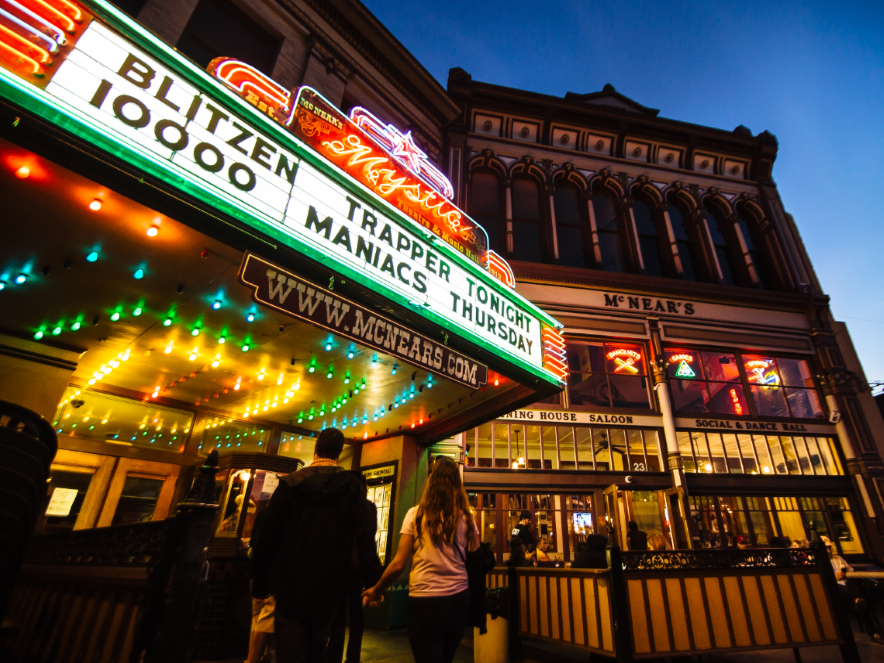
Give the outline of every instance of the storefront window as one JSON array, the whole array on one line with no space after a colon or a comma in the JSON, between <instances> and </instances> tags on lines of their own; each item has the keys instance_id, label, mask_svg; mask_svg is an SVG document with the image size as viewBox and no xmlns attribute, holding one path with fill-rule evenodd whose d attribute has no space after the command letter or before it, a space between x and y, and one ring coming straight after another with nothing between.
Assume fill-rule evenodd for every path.
<instances>
[{"instance_id":1,"label":"storefront window","mask_svg":"<svg viewBox=\"0 0 884 663\"><path fill-rule=\"evenodd\" d=\"M650 429L555 426L532 426L496 422L483 425L466 433L467 467L492 467L492 454L495 460L493 467L514 469L604 471L660 471L658 432Z\"/></svg>"},{"instance_id":2,"label":"storefront window","mask_svg":"<svg viewBox=\"0 0 884 663\"><path fill-rule=\"evenodd\" d=\"M765 417L822 418L823 414L810 371L806 361L786 358L779 359L758 355L743 355L742 359L749 384L757 415Z\"/></svg>"},{"instance_id":3,"label":"storefront window","mask_svg":"<svg viewBox=\"0 0 884 663\"><path fill-rule=\"evenodd\" d=\"M194 413L72 386L67 389L53 420L57 434L127 446L141 446L182 453L194 419Z\"/></svg>"},{"instance_id":4,"label":"storefront window","mask_svg":"<svg viewBox=\"0 0 884 663\"><path fill-rule=\"evenodd\" d=\"M667 359L674 408L678 411L685 412L712 413L745 416L749 414L741 381L737 360L735 354L691 350L683 348L666 348L664 352Z\"/></svg>"},{"instance_id":5,"label":"storefront window","mask_svg":"<svg viewBox=\"0 0 884 663\"><path fill-rule=\"evenodd\" d=\"M163 484L163 480L127 476L125 480L120 498L112 520L111 525L123 525L151 521Z\"/></svg>"},{"instance_id":6,"label":"storefront window","mask_svg":"<svg viewBox=\"0 0 884 663\"><path fill-rule=\"evenodd\" d=\"M801 496L749 497L723 497L691 495L690 500L691 515L697 526L700 547L768 547L775 536L781 538L786 546L805 547L811 539L813 523L819 536L826 537L834 543L839 554L848 555L864 553L847 498L842 497L826 498Z\"/></svg>"},{"instance_id":7,"label":"storefront window","mask_svg":"<svg viewBox=\"0 0 884 663\"><path fill-rule=\"evenodd\" d=\"M78 471L62 470L52 467L47 485L48 500L44 514L45 520L41 528L41 533L50 533L59 531L72 530L75 525L94 475L93 471Z\"/></svg>"},{"instance_id":8,"label":"storefront window","mask_svg":"<svg viewBox=\"0 0 884 663\"><path fill-rule=\"evenodd\" d=\"M686 472L717 473L818 475L843 475L840 465L835 462L834 439L825 437L775 436L709 433L697 431L679 431L677 437Z\"/></svg>"},{"instance_id":9,"label":"storefront window","mask_svg":"<svg viewBox=\"0 0 884 663\"><path fill-rule=\"evenodd\" d=\"M568 384L568 397L571 406L587 406L644 409L651 409L645 363L645 350L643 345L624 343L610 343L579 341L568 339L567 344L567 355L570 373Z\"/></svg>"},{"instance_id":10,"label":"storefront window","mask_svg":"<svg viewBox=\"0 0 884 663\"><path fill-rule=\"evenodd\" d=\"M208 420L197 452L203 456L217 448L220 454L231 452L257 451L262 452L266 451L269 434L269 429L260 426L247 424L223 417L213 417Z\"/></svg>"}]
</instances>

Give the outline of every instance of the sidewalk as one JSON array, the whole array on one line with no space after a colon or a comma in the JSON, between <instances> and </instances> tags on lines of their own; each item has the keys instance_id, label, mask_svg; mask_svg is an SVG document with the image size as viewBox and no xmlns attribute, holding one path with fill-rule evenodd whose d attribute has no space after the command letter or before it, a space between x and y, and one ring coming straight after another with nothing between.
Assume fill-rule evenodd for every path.
<instances>
[{"instance_id":1,"label":"sidewalk","mask_svg":"<svg viewBox=\"0 0 884 663\"><path fill-rule=\"evenodd\" d=\"M413 659L405 628L389 631L366 630L363 641L361 662L366 663L412 663ZM589 657L585 651L526 638L524 644L525 663L587 663ZM731 654L703 655L702 663L795 663L792 649L775 649ZM842 660L838 646L800 648L801 663L838 663ZM884 663L884 647L870 643L867 635L858 632L855 636L862 663ZM472 640L466 639L462 643L453 663L473 663ZM693 661L701 661L696 655Z\"/></svg>"}]
</instances>

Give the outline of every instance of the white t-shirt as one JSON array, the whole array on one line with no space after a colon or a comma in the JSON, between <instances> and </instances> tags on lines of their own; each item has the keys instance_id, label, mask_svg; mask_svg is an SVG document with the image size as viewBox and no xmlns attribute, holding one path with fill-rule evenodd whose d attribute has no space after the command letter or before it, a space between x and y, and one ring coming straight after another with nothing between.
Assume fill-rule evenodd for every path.
<instances>
[{"instance_id":1,"label":"white t-shirt","mask_svg":"<svg viewBox=\"0 0 884 663\"><path fill-rule=\"evenodd\" d=\"M835 553L830 560L834 573L843 572L852 572L853 568L840 556ZM838 584L846 585L848 580L844 579L845 580L837 580Z\"/></svg>"},{"instance_id":2,"label":"white t-shirt","mask_svg":"<svg viewBox=\"0 0 884 663\"><path fill-rule=\"evenodd\" d=\"M445 596L457 594L468 589L468 580L464 559L467 542L466 531L466 519L462 514L454 540L454 546L443 544L443 548L436 548L426 528L421 529L422 545L415 541L413 561L409 579L409 595L416 597ZM400 534L415 536L415 518L418 507L413 507L406 514Z\"/></svg>"}]
</instances>

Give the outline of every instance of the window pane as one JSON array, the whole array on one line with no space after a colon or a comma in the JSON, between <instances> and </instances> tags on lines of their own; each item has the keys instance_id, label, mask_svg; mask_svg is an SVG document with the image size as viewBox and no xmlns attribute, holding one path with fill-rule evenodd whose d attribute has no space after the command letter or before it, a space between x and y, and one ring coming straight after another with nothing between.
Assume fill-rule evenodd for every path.
<instances>
[{"instance_id":1,"label":"window pane","mask_svg":"<svg viewBox=\"0 0 884 663\"><path fill-rule=\"evenodd\" d=\"M711 406L709 394L705 382L692 382L685 380L674 380L670 382L675 410L682 412L691 412L706 413L711 412Z\"/></svg>"},{"instance_id":2,"label":"window pane","mask_svg":"<svg viewBox=\"0 0 884 663\"><path fill-rule=\"evenodd\" d=\"M584 373L599 372L604 372L605 368L604 351L604 347L602 343L588 343L575 341L568 339L566 342L566 349L569 368L570 372L580 372Z\"/></svg>"},{"instance_id":3,"label":"window pane","mask_svg":"<svg viewBox=\"0 0 884 663\"><path fill-rule=\"evenodd\" d=\"M787 544L797 540L802 540L807 538L804 524L801 513L798 511L787 510L789 511L778 511L777 513L780 529L782 536L788 538Z\"/></svg>"},{"instance_id":4,"label":"window pane","mask_svg":"<svg viewBox=\"0 0 884 663\"><path fill-rule=\"evenodd\" d=\"M497 177L488 173L473 173L470 184L471 188L470 193L470 214L474 216L484 215L497 217L499 213L499 185Z\"/></svg>"},{"instance_id":5,"label":"window pane","mask_svg":"<svg viewBox=\"0 0 884 663\"><path fill-rule=\"evenodd\" d=\"M776 362L779 374L782 379L785 386L815 388L812 375L806 361L802 360L783 358L777 358Z\"/></svg>"},{"instance_id":6,"label":"window pane","mask_svg":"<svg viewBox=\"0 0 884 663\"><path fill-rule=\"evenodd\" d=\"M125 480L123 490L110 525L123 525L151 521L157 503L160 492L164 482L158 479L150 479L127 476Z\"/></svg>"},{"instance_id":7,"label":"window pane","mask_svg":"<svg viewBox=\"0 0 884 663\"><path fill-rule=\"evenodd\" d=\"M799 466L803 474L811 475L815 474L815 468L813 468L808 448L803 437L792 437L792 441L795 452L798 458Z\"/></svg>"},{"instance_id":8,"label":"window pane","mask_svg":"<svg viewBox=\"0 0 884 663\"><path fill-rule=\"evenodd\" d=\"M232 421L223 417L214 417L209 419L198 449L199 455L204 456L216 447L220 453L228 451L253 451L264 452L267 447L266 443L270 433L270 429L255 425L251 425Z\"/></svg>"},{"instance_id":9,"label":"window pane","mask_svg":"<svg viewBox=\"0 0 884 663\"><path fill-rule=\"evenodd\" d=\"M583 236L581 229L579 228L557 225L557 235L560 263L566 266L575 267L586 267L587 263L584 251Z\"/></svg>"},{"instance_id":10,"label":"window pane","mask_svg":"<svg viewBox=\"0 0 884 663\"><path fill-rule=\"evenodd\" d=\"M685 472L697 472L696 462L694 461L690 433L686 432L676 432L677 436L679 451L683 461Z\"/></svg>"},{"instance_id":11,"label":"window pane","mask_svg":"<svg viewBox=\"0 0 884 663\"><path fill-rule=\"evenodd\" d=\"M522 449L527 458L527 469L543 469L540 444L540 426L525 426L520 434L522 441Z\"/></svg>"},{"instance_id":12,"label":"window pane","mask_svg":"<svg viewBox=\"0 0 884 663\"><path fill-rule=\"evenodd\" d=\"M786 404L785 394L782 388L778 387L765 387L752 385L750 388L758 416L769 417L788 417L789 413Z\"/></svg>"},{"instance_id":13,"label":"window pane","mask_svg":"<svg viewBox=\"0 0 884 663\"><path fill-rule=\"evenodd\" d=\"M598 374L588 375L571 373L569 377L568 395L571 405L594 405L604 407L610 407L610 392L608 386L608 377L604 374Z\"/></svg>"},{"instance_id":14,"label":"window pane","mask_svg":"<svg viewBox=\"0 0 884 663\"><path fill-rule=\"evenodd\" d=\"M508 434L509 426L506 424L494 423L494 468L511 468L511 463L509 452L509 438Z\"/></svg>"},{"instance_id":15,"label":"window pane","mask_svg":"<svg viewBox=\"0 0 884 663\"><path fill-rule=\"evenodd\" d=\"M41 533L47 533L73 530L95 472L91 469L84 471L68 471L60 470L53 466L50 470L50 479L47 485L48 500L45 513L46 517ZM53 497L57 498L53 504Z\"/></svg>"},{"instance_id":16,"label":"window pane","mask_svg":"<svg viewBox=\"0 0 884 663\"><path fill-rule=\"evenodd\" d=\"M605 345L606 355L606 368L609 373L618 373L624 375L645 375L644 365L643 348L641 345L624 344L626 343L614 344L609 343Z\"/></svg>"},{"instance_id":17,"label":"window pane","mask_svg":"<svg viewBox=\"0 0 884 663\"><path fill-rule=\"evenodd\" d=\"M605 471L615 469L611 461L612 457L607 429L592 429L594 439L596 467L599 471Z\"/></svg>"},{"instance_id":18,"label":"window pane","mask_svg":"<svg viewBox=\"0 0 884 663\"><path fill-rule=\"evenodd\" d=\"M492 467L491 440L492 428L492 424L488 423L478 427L478 435L477 450L474 452L477 460L477 466L482 467Z\"/></svg>"},{"instance_id":19,"label":"window pane","mask_svg":"<svg viewBox=\"0 0 884 663\"><path fill-rule=\"evenodd\" d=\"M609 375L611 407L651 409L647 385L648 379L644 377L619 375Z\"/></svg>"},{"instance_id":20,"label":"window pane","mask_svg":"<svg viewBox=\"0 0 884 663\"><path fill-rule=\"evenodd\" d=\"M732 267L731 267L728 253L724 247L716 247L716 254L722 273L722 282L726 285L735 285Z\"/></svg>"},{"instance_id":21,"label":"window pane","mask_svg":"<svg viewBox=\"0 0 884 663\"><path fill-rule=\"evenodd\" d=\"M832 521L835 535L841 547L842 554L861 554L864 550L858 534L856 526L846 498L826 498L829 509L829 516Z\"/></svg>"},{"instance_id":22,"label":"window pane","mask_svg":"<svg viewBox=\"0 0 884 663\"><path fill-rule=\"evenodd\" d=\"M581 470L593 470L593 455L591 429L587 428L575 428L576 440L576 445L579 464ZM606 468L597 468L601 470Z\"/></svg>"},{"instance_id":23,"label":"window pane","mask_svg":"<svg viewBox=\"0 0 884 663\"><path fill-rule=\"evenodd\" d=\"M695 264L695 260L691 245L686 241L677 241L677 247L682 267L685 280L696 281L697 279Z\"/></svg>"},{"instance_id":24,"label":"window pane","mask_svg":"<svg viewBox=\"0 0 884 663\"><path fill-rule=\"evenodd\" d=\"M608 230L613 231L617 231L617 224L612 201L604 195L596 195L592 196L592 203L597 229L601 231Z\"/></svg>"},{"instance_id":25,"label":"window pane","mask_svg":"<svg viewBox=\"0 0 884 663\"><path fill-rule=\"evenodd\" d=\"M540 220L538 188L535 182L524 179L517 179L513 181L512 190L513 218Z\"/></svg>"},{"instance_id":26,"label":"window pane","mask_svg":"<svg viewBox=\"0 0 884 663\"><path fill-rule=\"evenodd\" d=\"M735 355L727 353L709 352L703 351L700 355L706 379L723 382L740 382L741 380L739 369Z\"/></svg>"},{"instance_id":27,"label":"window pane","mask_svg":"<svg viewBox=\"0 0 884 663\"><path fill-rule=\"evenodd\" d=\"M705 433L691 433L691 439L694 453L697 463L697 471L703 473L711 473L714 468L711 462L709 455Z\"/></svg>"},{"instance_id":28,"label":"window pane","mask_svg":"<svg viewBox=\"0 0 884 663\"><path fill-rule=\"evenodd\" d=\"M630 470L627 453L627 441L624 429L609 429L608 433L610 444L611 458L614 465L613 469L619 471L626 471Z\"/></svg>"},{"instance_id":29,"label":"window pane","mask_svg":"<svg viewBox=\"0 0 884 663\"><path fill-rule=\"evenodd\" d=\"M655 276L664 276L662 259L656 237L640 237L639 242L644 263L645 271L648 275Z\"/></svg>"},{"instance_id":30,"label":"window pane","mask_svg":"<svg viewBox=\"0 0 884 663\"><path fill-rule=\"evenodd\" d=\"M604 271L623 272L623 267L620 252L620 243L618 234L611 232L599 233L599 243L602 260L600 267Z\"/></svg>"},{"instance_id":31,"label":"window pane","mask_svg":"<svg viewBox=\"0 0 884 663\"><path fill-rule=\"evenodd\" d=\"M815 390L807 389L785 389L786 395L791 413L791 416L797 418L815 418L820 419L824 417L819 398Z\"/></svg>"},{"instance_id":32,"label":"window pane","mask_svg":"<svg viewBox=\"0 0 884 663\"><path fill-rule=\"evenodd\" d=\"M279 455L298 458L304 462L304 466L308 466L312 463L314 452L316 438L309 437L305 438L301 435L297 435L292 433L283 433L280 440ZM467 435L472 435L475 431L470 431Z\"/></svg>"},{"instance_id":33,"label":"window pane","mask_svg":"<svg viewBox=\"0 0 884 663\"><path fill-rule=\"evenodd\" d=\"M561 226L565 225L578 227L582 226L582 218L580 212L580 202L577 194L574 189L567 187L557 187L554 193L554 207L557 226Z\"/></svg>"},{"instance_id":34,"label":"window pane","mask_svg":"<svg viewBox=\"0 0 884 663\"><path fill-rule=\"evenodd\" d=\"M729 473L743 473L743 468L740 457L737 438L735 434L722 434L725 453L727 458L727 465Z\"/></svg>"},{"instance_id":35,"label":"window pane","mask_svg":"<svg viewBox=\"0 0 884 663\"><path fill-rule=\"evenodd\" d=\"M559 469L555 428L556 427L546 426L542 428L542 435L544 466L545 469Z\"/></svg>"},{"instance_id":36,"label":"window pane","mask_svg":"<svg viewBox=\"0 0 884 663\"><path fill-rule=\"evenodd\" d=\"M784 436L780 436L780 441L787 467L790 474L801 474L797 455L791 438Z\"/></svg>"},{"instance_id":37,"label":"window pane","mask_svg":"<svg viewBox=\"0 0 884 663\"><path fill-rule=\"evenodd\" d=\"M628 443L630 471L648 471L648 465L645 458L642 436L642 431L629 428L626 432Z\"/></svg>"},{"instance_id":38,"label":"window pane","mask_svg":"<svg viewBox=\"0 0 884 663\"><path fill-rule=\"evenodd\" d=\"M513 237L514 259L532 262L542 262L540 225L538 223L515 220L513 223Z\"/></svg>"},{"instance_id":39,"label":"window pane","mask_svg":"<svg viewBox=\"0 0 884 663\"><path fill-rule=\"evenodd\" d=\"M712 410L717 413L744 416L749 415L749 410L746 403L743 386L739 384L717 383L710 382L708 385L712 406Z\"/></svg>"},{"instance_id":40,"label":"window pane","mask_svg":"<svg viewBox=\"0 0 884 663\"><path fill-rule=\"evenodd\" d=\"M746 434L739 434L737 437L745 473L750 474L756 474L759 472L758 463L756 462L754 449L752 443L751 436Z\"/></svg>"},{"instance_id":41,"label":"window pane","mask_svg":"<svg viewBox=\"0 0 884 663\"><path fill-rule=\"evenodd\" d=\"M768 448L766 439L764 436L754 435L752 437L755 447L756 455L761 468L761 474L774 474L773 462L771 461L770 452Z\"/></svg>"},{"instance_id":42,"label":"window pane","mask_svg":"<svg viewBox=\"0 0 884 663\"><path fill-rule=\"evenodd\" d=\"M719 473L727 473L727 467L724 456L724 450L722 436L717 433L708 433L706 436L709 447L711 460L714 472Z\"/></svg>"},{"instance_id":43,"label":"window pane","mask_svg":"<svg viewBox=\"0 0 884 663\"><path fill-rule=\"evenodd\" d=\"M786 465L786 461L781 450L778 438L773 436L768 436L766 438L770 451L774 469L776 474L788 474L788 470Z\"/></svg>"},{"instance_id":44,"label":"window pane","mask_svg":"<svg viewBox=\"0 0 884 663\"><path fill-rule=\"evenodd\" d=\"M646 451L647 467L648 471L661 471L659 456L659 448L657 432L652 430L644 430L643 434Z\"/></svg>"},{"instance_id":45,"label":"window pane","mask_svg":"<svg viewBox=\"0 0 884 663\"><path fill-rule=\"evenodd\" d=\"M561 470L573 470L577 469L575 456L574 433L573 428L567 427L556 427L556 432L558 436L559 449L561 460Z\"/></svg>"},{"instance_id":46,"label":"window pane","mask_svg":"<svg viewBox=\"0 0 884 663\"><path fill-rule=\"evenodd\" d=\"M664 351L668 364L668 373L670 378L693 379L702 379L703 377L700 358L699 354L693 351L681 348L666 348Z\"/></svg>"},{"instance_id":47,"label":"window pane","mask_svg":"<svg viewBox=\"0 0 884 663\"><path fill-rule=\"evenodd\" d=\"M778 386L782 384L781 379L773 358L757 355L743 355L743 362L749 383L755 385Z\"/></svg>"}]
</instances>

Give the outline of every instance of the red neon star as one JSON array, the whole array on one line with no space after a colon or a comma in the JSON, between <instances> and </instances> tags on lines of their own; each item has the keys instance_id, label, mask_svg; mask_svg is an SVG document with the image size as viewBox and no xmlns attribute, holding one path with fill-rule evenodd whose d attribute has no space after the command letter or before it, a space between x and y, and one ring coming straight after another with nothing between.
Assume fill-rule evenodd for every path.
<instances>
[{"instance_id":1,"label":"red neon star","mask_svg":"<svg viewBox=\"0 0 884 663\"><path fill-rule=\"evenodd\" d=\"M427 159L427 155L421 150L415 144L410 131L404 135L391 125L387 125L390 132L390 138L393 145L392 155L401 158L412 171L419 174L421 171L421 161Z\"/></svg>"}]
</instances>

